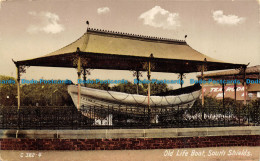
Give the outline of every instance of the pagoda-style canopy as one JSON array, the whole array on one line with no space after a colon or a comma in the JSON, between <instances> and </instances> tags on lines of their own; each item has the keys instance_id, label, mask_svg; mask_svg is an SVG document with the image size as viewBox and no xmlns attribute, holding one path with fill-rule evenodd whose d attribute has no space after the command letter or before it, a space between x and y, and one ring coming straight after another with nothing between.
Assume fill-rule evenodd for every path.
<instances>
[{"instance_id":1,"label":"pagoda-style canopy","mask_svg":"<svg viewBox=\"0 0 260 161\"><path fill-rule=\"evenodd\" d=\"M74 42L56 51L41 57L27 60L18 61L14 61L17 67L17 83L20 82L20 73L24 71L24 66L36 66L61 67L78 68L78 79L80 79L82 71L84 80L86 80L86 68L99 69L124 70L132 70L136 71L137 80L139 78L139 71L148 71L147 77L150 81L151 71L158 72L180 73L180 78L182 81L184 73L188 73L202 71L202 75L204 71L242 68L246 68L246 65L229 63L214 59L203 54L191 48L185 41L137 35L94 29L88 28L84 35ZM80 85L78 82L78 110L80 106ZM18 108L20 107L20 84L18 83ZM149 105L150 87L150 82L148 85L148 103ZM204 104L204 98L202 95L202 104Z\"/></svg>"},{"instance_id":2,"label":"pagoda-style canopy","mask_svg":"<svg viewBox=\"0 0 260 161\"><path fill-rule=\"evenodd\" d=\"M149 59L152 64L151 71L175 73L187 73L200 71L202 64L206 65L206 71L239 68L246 65L242 64L234 64L220 61L207 56L191 48L185 41L137 35L100 30L96 29L88 28L86 33L74 42L52 53L36 58L14 62L19 66L37 66L60 67L69 67L73 68L77 67L77 57L80 56L82 60L82 65L88 68L99 69L130 70L145 71L144 64ZM153 54L152 59L148 58Z\"/></svg>"}]
</instances>

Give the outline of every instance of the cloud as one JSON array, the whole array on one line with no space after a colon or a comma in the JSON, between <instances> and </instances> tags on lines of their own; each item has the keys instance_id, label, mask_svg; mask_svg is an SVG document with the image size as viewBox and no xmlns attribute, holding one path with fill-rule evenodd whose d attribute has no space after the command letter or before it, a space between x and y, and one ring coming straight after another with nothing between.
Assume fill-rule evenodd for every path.
<instances>
[{"instance_id":1,"label":"cloud","mask_svg":"<svg viewBox=\"0 0 260 161\"><path fill-rule=\"evenodd\" d=\"M159 6L156 6L151 9L143 13L138 18L143 20L143 24L146 25L151 26L157 28L161 28L165 29L174 30L179 27L181 26L179 19L179 14L177 13L172 13L164 9Z\"/></svg>"},{"instance_id":2,"label":"cloud","mask_svg":"<svg viewBox=\"0 0 260 161\"><path fill-rule=\"evenodd\" d=\"M214 11L213 14L213 18L218 24L225 25L235 25L243 23L245 20L245 18L243 17L239 17L235 15L224 15L223 11L221 10L216 10L218 11Z\"/></svg>"},{"instance_id":3,"label":"cloud","mask_svg":"<svg viewBox=\"0 0 260 161\"><path fill-rule=\"evenodd\" d=\"M110 8L106 7L101 7L103 8L99 8L98 7L97 12L99 15L109 13L110 12Z\"/></svg>"},{"instance_id":4,"label":"cloud","mask_svg":"<svg viewBox=\"0 0 260 161\"><path fill-rule=\"evenodd\" d=\"M32 34L42 32L50 34L56 34L61 32L65 30L64 26L63 25L58 23L58 22L60 19L58 15L54 13L48 12L42 12L38 13L33 11L31 11L27 13L32 16L37 20L37 24L30 25L27 29L27 33L28 32Z\"/></svg>"},{"instance_id":5,"label":"cloud","mask_svg":"<svg viewBox=\"0 0 260 161\"><path fill-rule=\"evenodd\" d=\"M2 2L6 2L8 0L0 0L0 10L2 6Z\"/></svg>"},{"instance_id":6,"label":"cloud","mask_svg":"<svg viewBox=\"0 0 260 161\"><path fill-rule=\"evenodd\" d=\"M259 5L259 13L258 11L259 15L259 25L260 23L260 0L257 0L257 1Z\"/></svg>"}]
</instances>

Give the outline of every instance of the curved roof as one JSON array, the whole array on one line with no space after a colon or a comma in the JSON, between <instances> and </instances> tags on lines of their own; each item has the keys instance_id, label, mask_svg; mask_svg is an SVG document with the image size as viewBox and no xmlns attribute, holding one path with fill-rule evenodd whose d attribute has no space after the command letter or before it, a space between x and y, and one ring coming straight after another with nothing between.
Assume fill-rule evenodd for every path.
<instances>
[{"instance_id":1,"label":"curved roof","mask_svg":"<svg viewBox=\"0 0 260 161\"><path fill-rule=\"evenodd\" d=\"M104 69L109 69L130 70L134 69L139 70L143 70L142 63L146 61L152 53L153 55L154 68L151 71L166 72L181 72L186 73L199 71L198 66L206 62L207 66L207 70L216 70L236 68L245 64L234 64L221 61L207 56L191 48L185 41L137 35L94 29L88 28L86 33L77 40L70 44L56 51L40 57L28 60L20 61L16 62L21 65L36 66L70 67L76 67L72 60L75 55L79 54L83 57L87 58L88 62L87 68ZM81 51L77 53L77 47Z\"/></svg>"},{"instance_id":2,"label":"curved roof","mask_svg":"<svg viewBox=\"0 0 260 161\"><path fill-rule=\"evenodd\" d=\"M238 70L233 69L235 70L229 70L225 71L217 72L206 74L203 75L205 79L236 79L243 79L244 72L242 71L244 70ZM251 79L259 79L260 77L260 65L256 65L258 66L247 67L246 70L246 78ZM201 75L196 76L199 78L201 78Z\"/></svg>"},{"instance_id":3,"label":"curved roof","mask_svg":"<svg viewBox=\"0 0 260 161\"><path fill-rule=\"evenodd\" d=\"M160 38L144 36L122 33L115 32L103 31L95 29L88 29L88 31L76 41L67 46L49 54L48 54L43 57L58 55L66 53L70 53L75 52L78 46L82 52L95 53L107 54L120 55L130 56L149 57L151 52L155 58L173 59L188 60L200 61L204 61L205 57L207 61L218 62L222 62L222 61L209 57L191 48L185 41L181 40L177 40Z\"/></svg>"}]
</instances>

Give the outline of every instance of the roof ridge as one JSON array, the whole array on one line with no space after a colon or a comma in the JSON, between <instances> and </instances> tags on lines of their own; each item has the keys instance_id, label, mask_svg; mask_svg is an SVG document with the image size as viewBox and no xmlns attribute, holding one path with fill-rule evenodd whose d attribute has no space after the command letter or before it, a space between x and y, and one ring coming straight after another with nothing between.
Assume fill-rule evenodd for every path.
<instances>
[{"instance_id":1,"label":"roof ridge","mask_svg":"<svg viewBox=\"0 0 260 161\"><path fill-rule=\"evenodd\" d=\"M93 32L95 32L107 34L111 34L119 36L126 36L136 38L140 38L144 39L160 41L164 41L176 43L187 44L185 40L172 39L168 38L159 37L153 36L149 36L137 34L122 32L115 31L109 30L100 29L94 28L87 28L87 33L88 31Z\"/></svg>"}]
</instances>

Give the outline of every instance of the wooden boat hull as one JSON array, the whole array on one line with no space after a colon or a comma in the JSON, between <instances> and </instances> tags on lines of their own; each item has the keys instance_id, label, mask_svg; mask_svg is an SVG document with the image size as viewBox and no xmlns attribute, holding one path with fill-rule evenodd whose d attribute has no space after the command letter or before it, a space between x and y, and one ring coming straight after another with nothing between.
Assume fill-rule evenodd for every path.
<instances>
[{"instance_id":1,"label":"wooden boat hull","mask_svg":"<svg viewBox=\"0 0 260 161\"><path fill-rule=\"evenodd\" d=\"M80 107L82 112L85 112L86 115L91 116L91 109L96 111L100 110L100 113L109 111L116 111L120 113L134 115L142 115L148 111L148 97L143 95L123 93L124 92L108 91L102 90L85 87L81 87L81 96L80 100L81 104ZM150 112L154 114L159 114L168 113L172 111L176 111L178 109L184 109L192 107L195 101L200 95L200 88L191 92L178 95L160 96L150 96ZM76 107L78 103L78 87L74 85L69 85L68 88L69 93ZM94 117L98 117L96 113Z\"/></svg>"}]
</instances>

